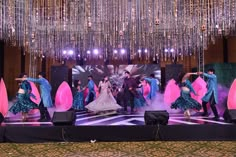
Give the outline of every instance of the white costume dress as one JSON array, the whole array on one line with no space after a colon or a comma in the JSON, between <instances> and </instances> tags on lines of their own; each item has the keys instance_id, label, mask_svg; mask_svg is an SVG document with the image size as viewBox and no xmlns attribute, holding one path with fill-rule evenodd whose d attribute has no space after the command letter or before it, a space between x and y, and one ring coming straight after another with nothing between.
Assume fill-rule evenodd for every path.
<instances>
[{"instance_id":1,"label":"white costume dress","mask_svg":"<svg viewBox=\"0 0 236 157\"><path fill-rule=\"evenodd\" d=\"M101 89L99 96L93 101L84 107L86 108L90 111L95 112L110 111L116 111L118 109L122 108L122 107L118 105L112 94L110 90L111 86L110 82L109 81L105 82L100 81L99 86Z\"/></svg>"}]
</instances>

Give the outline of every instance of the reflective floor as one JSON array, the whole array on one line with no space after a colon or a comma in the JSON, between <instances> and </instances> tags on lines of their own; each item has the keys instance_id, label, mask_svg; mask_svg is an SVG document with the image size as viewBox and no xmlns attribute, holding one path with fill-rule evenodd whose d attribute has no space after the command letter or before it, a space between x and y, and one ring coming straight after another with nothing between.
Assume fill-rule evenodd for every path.
<instances>
[{"instance_id":1,"label":"reflective floor","mask_svg":"<svg viewBox=\"0 0 236 157\"><path fill-rule=\"evenodd\" d=\"M96 125L94 126L101 125L145 125L144 118L144 114L125 114L110 112L102 114L97 114L89 113L85 111L78 111L80 112L76 112L76 119L75 124L76 126L87 125ZM185 118L182 114L170 114L170 119L169 117L168 125L197 125L210 124L227 125L231 125L228 123L224 122L224 121L222 117L217 121L213 120L211 116L209 117L205 117L197 115L192 115L190 119ZM39 119L39 115L35 114L37 115L29 115L27 121L22 121L21 116L19 115L14 115L6 117L4 121L1 124L1 126L13 125L34 126L39 126L46 125L53 126L52 122L38 122L37 120Z\"/></svg>"}]
</instances>

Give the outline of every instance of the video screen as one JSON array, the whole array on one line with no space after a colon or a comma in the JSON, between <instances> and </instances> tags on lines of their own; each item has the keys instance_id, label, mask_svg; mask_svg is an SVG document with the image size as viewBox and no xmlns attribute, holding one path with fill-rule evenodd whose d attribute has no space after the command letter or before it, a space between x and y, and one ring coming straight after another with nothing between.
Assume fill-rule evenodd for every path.
<instances>
[{"instance_id":1,"label":"video screen","mask_svg":"<svg viewBox=\"0 0 236 157\"><path fill-rule=\"evenodd\" d=\"M140 80L145 77L149 77L152 73L154 74L156 79L160 81L161 77L161 73L160 66L156 64L147 64L143 65L139 64L134 64L130 65L82 65L84 66L77 65L72 68L72 87L76 87L77 85L76 84L77 80L81 80L82 86L84 86L88 83L87 77L92 74L94 82L98 85L99 81L101 81L102 80L104 76L108 76L111 83L111 84L115 84L119 87L122 87L124 78L125 74L124 76L125 71L129 71L132 77L138 80Z\"/></svg>"}]
</instances>

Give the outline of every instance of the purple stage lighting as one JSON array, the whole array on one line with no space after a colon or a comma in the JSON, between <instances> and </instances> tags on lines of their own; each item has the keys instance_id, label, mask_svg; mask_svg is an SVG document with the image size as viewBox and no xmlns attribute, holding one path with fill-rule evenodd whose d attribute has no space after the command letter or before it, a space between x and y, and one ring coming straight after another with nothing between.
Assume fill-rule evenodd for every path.
<instances>
[{"instance_id":1,"label":"purple stage lighting","mask_svg":"<svg viewBox=\"0 0 236 157\"><path fill-rule=\"evenodd\" d=\"M63 53L64 55L68 53L67 52L66 50L63 50Z\"/></svg>"},{"instance_id":2,"label":"purple stage lighting","mask_svg":"<svg viewBox=\"0 0 236 157\"><path fill-rule=\"evenodd\" d=\"M88 49L87 54L90 54L92 52L89 50Z\"/></svg>"},{"instance_id":3,"label":"purple stage lighting","mask_svg":"<svg viewBox=\"0 0 236 157\"><path fill-rule=\"evenodd\" d=\"M94 49L93 52L96 56L99 52L98 49Z\"/></svg>"},{"instance_id":4,"label":"purple stage lighting","mask_svg":"<svg viewBox=\"0 0 236 157\"><path fill-rule=\"evenodd\" d=\"M73 50L69 50L68 53L69 55L73 55L74 51L73 53Z\"/></svg>"},{"instance_id":5,"label":"purple stage lighting","mask_svg":"<svg viewBox=\"0 0 236 157\"><path fill-rule=\"evenodd\" d=\"M121 54L125 54L125 49L121 49Z\"/></svg>"},{"instance_id":6,"label":"purple stage lighting","mask_svg":"<svg viewBox=\"0 0 236 157\"><path fill-rule=\"evenodd\" d=\"M146 49L143 51L146 53L149 51Z\"/></svg>"},{"instance_id":7,"label":"purple stage lighting","mask_svg":"<svg viewBox=\"0 0 236 157\"><path fill-rule=\"evenodd\" d=\"M119 52L115 49L114 51L113 49L113 53L116 54Z\"/></svg>"}]
</instances>

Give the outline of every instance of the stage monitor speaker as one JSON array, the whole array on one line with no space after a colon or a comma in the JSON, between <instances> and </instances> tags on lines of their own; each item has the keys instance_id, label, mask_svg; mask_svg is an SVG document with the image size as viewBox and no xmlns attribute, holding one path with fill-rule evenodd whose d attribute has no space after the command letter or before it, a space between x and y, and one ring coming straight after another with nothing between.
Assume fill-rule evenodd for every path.
<instances>
[{"instance_id":1,"label":"stage monitor speaker","mask_svg":"<svg viewBox=\"0 0 236 157\"><path fill-rule=\"evenodd\" d=\"M169 117L169 113L165 110L161 110L163 111L145 111L144 118L146 126L147 125L167 125L168 123Z\"/></svg>"},{"instance_id":2,"label":"stage monitor speaker","mask_svg":"<svg viewBox=\"0 0 236 157\"><path fill-rule=\"evenodd\" d=\"M232 123L236 123L236 109L230 110L226 109L223 115L223 117L225 121L225 122Z\"/></svg>"},{"instance_id":3,"label":"stage monitor speaker","mask_svg":"<svg viewBox=\"0 0 236 157\"><path fill-rule=\"evenodd\" d=\"M62 125L60 126L65 125L74 125L74 124L76 117L75 112L73 111L67 111L65 112L54 112L52 120L52 123L55 125Z\"/></svg>"},{"instance_id":4,"label":"stage monitor speaker","mask_svg":"<svg viewBox=\"0 0 236 157\"><path fill-rule=\"evenodd\" d=\"M3 117L2 113L0 113L0 125L4 120L4 115Z\"/></svg>"}]
</instances>

